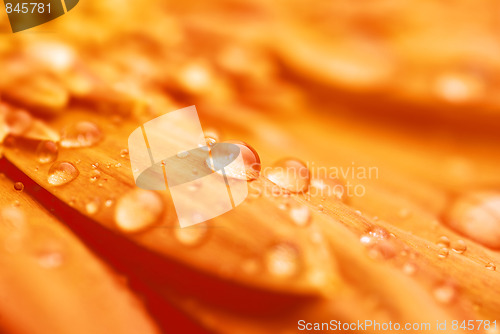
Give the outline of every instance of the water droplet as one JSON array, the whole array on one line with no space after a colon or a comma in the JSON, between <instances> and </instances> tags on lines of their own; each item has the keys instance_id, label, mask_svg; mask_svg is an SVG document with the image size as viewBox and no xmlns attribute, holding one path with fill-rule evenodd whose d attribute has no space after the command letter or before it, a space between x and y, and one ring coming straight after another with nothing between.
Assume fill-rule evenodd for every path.
<instances>
[{"instance_id":1,"label":"water droplet","mask_svg":"<svg viewBox=\"0 0 500 334\"><path fill-rule=\"evenodd\" d=\"M310 179L310 172L304 163L295 159L283 159L276 162L267 174L270 181L287 190L294 193L304 192L308 190Z\"/></svg>"},{"instance_id":2,"label":"water droplet","mask_svg":"<svg viewBox=\"0 0 500 334\"><path fill-rule=\"evenodd\" d=\"M209 232L208 226L204 223L193 226L182 228L178 228L174 229L174 235L177 241L179 241L183 245L191 247L198 246L202 244L208 238Z\"/></svg>"},{"instance_id":3,"label":"water droplet","mask_svg":"<svg viewBox=\"0 0 500 334\"><path fill-rule=\"evenodd\" d=\"M442 248L446 248L450 247L450 242L449 238L445 236L440 236L437 242L437 245L441 247Z\"/></svg>"},{"instance_id":4,"label":"water droplet","mask_svg":"<svg viewBox=\"0 0 500 334\"><path fill-rule=\"evenodd\" d=\"M92 169L97 169L99 167L99 163L95 162L97 163L94 163L91 165Z\"/></svg>"},{"instance_id":5,"label":"water droplet","mask_svg":"<svg viewBox=\"0 0 500 334\"><path fill-rule=\"evenodd\" d=\"M105 204L106 207L111 207L113 204L113 200L109 199L107 200L106 200L104 204Z\"/></svg>"},{"instance_id":6,"label":"water droplet","mask_svg":"<svg viewBox=\"0 0 500 334\"><path fill-rule=\"evenodd\" d=\"M100 200L96 198L95 199L91 199L91 200L87 202L85 207L87 212L89 215L93 215L97 213L99 209L100 205Z\"/></svg>"},{"instance_id":7,"label":"water droplet","mask_svg":"<svg viewBox=\"0 0 500 334\"><path fill-rule=\"evenodd\" d=\"M95 124L91 122L86 121L82 121L67 127L62 131L61 136L61 146L68 148L72 148L85 147L93 146L101 140L103 136L102 132L99 127Z\"/></svg>"},{"instance_id":8,"label":"water droplet","mask_svg":"<svg viewBox=\"0 0 500 334\"><path fill-rule=\"evenodd\" d=\"M433 293L434 296L436 300L437 301L444 304L448 304L454 300L457 292L455 287L449 284L443 284L434 288Z\"/></svg>"},{"instance_id":9,"label":"water droplet","mask_svg":"<svg viewBox=\"0 0 500 334\"><path fill-rule=\"evenodd\" d=\"M407 262L403 265L402 269L403 273L410 276L415 274L417 270L417 266L413 263L411 262Z\"/></svg>"},{"instance_id":10,"label":"water droplet","mask_svg":"<svg viewBox=\"0 0 500 334\"><path fill-rule=\"evenodd\" d=\"M438 250L438 257L442 259L444 259L448 257L449 253L449 249L445 247L443 247Z\"/></svg>"},{"instance_id":11,"label":"water droplet","mask_svg":"<svg viewBox=\"0 0 500 334\"><path fill-rule=\"evenodd\" d=\"M45 164L54 162L57 159L58 155L58 147L56 143L52 141L43 141L38 145L36 153L37 159L40 163Z\"/></svg>"},{"instance_id":12,"label":"water droplet","mask_svg":"<svg viewBox=\"0 0 500 334\"><path fill-rule=\"evenodd\" d=\"M324 206L320 204L317 208L319 212L324 212L325 210Z\"/></svg>"},{"instance_id":13,"label":"water droplet","mask_svg":"<svg viewBox=\"0 0 500 334\"><path fill-rule=\"evenodd\" d=\"M159 222L159 220L164 209L164 204L161 198L156 192L136 188L123 195L116 203L114 218L118 228L125 232L133 233L150 227Z\"/></svg>"},{"instance_id":14,"label":"water droplet","mask_svg":"<svg viewBox=\"0 0 500 334\"><path fill-rule=\"evenodd\" d=\"M26 111L17 109L18 110L12 110L8 112L5 118L5 122L8 128L10 133L16 136L19 136L25 133L33 124L33 120L30 114Z\"/></svg>"},{"instance_id":15,"label":"water droplet","mask_svg":"<svg viewBox=\"0 0 500 334\"><path fill-rule=\"evenodd\" d=\"M454 243L453 242L452 249L453 251L459 254L463 254L467 249L467 245L466 245L465 241L461 240L459 240Z\"/></svg>"},{"instance_id":16,"label":"water droplet","mask_svg":"<svg viewBox=\"0 0 500 334\"><path fill-rule=\"evenodd\" d=\"M311 221L311 214L310 210L307 206L303 205L295 205L297 206L293 206L290 210L290 216L293 221L296 225L301 226L301 227L309 225Z\"/></svg>"},{"instance_id":17,"label":"water droplet","mask_svg":"<svg viewBox=\"0 0 500 334\"><path fill-rule=\"evenodd\" d=\"M213 82L212 73L207 63L201 62L189 64L180 70L178 80L180 85L186 90L191 93L196 94L202 93L208 90L211 86Z\"/></svg>"},{"instance_id":18,"label":"water droplet","mask_svg":"<svg viewBox=\"0 0 500 334\"><path fill-rule=\"evenodd\" d=\"M114 166L117 168L121 167L122 166L121 163L116 163Z\"/></svg>"},{"instance_id":19,"label":"water droplet","mask_svg":"<svg viewBox=\"0 0 500 334\"><path fill-rule=\"evenodd\" d=\"M266 262L267 268L271 274L283 278L287 278L292 277L298 274L300 265L300 261L299 252L296 246L290 243L281 243L274 246L267 252L266 257Z\"/></svg>"},{"instance_id":20,"label":"water droplet","mask_svg":"<svg viewBox=\"0 0 500 334\"><path fill-rule=\"evenodd\" d=\"M91 172L91 176L89 180L91 183L95 183L101 176L101 172L97 171L99 170L94 170Z\"/></svg>"},{"instance_id":21,"label":"water droplet","mask_svg":"<svg viewBox=\"0 0 500 334\"><path fill-rule=\"evenodd\" d=\"M60 186L68 183L74 180L79 175L79 171L74 165L69 162L61 161L63 162L57 162L52 165L49 170L48 175L48 182L52 185L56 186Z\"/></svg>"},{"instance_id":22,"label":"water droplet","mask_svg":"<svg viewBox=\"0 0 500 334\"><path fill-rule=\"evenodd\" d=\"M180 158L186 158L189 154L189 152L187 151L184 151L177 153L177 157Z\"/></svg>"},{"instance_id":23,"label":"water droplet","mask_svg":"<svg viewBox=\"0 0 500 334\"><path fill-rule=\"evenodd\" d=\"M496 192L477 192L468 194L459 198L450 209L446 218L448 225L463 235L487 247L495 249L500 249L500 193Z\"/></svg>"},{"instance_id":24,"label":"water droplet","mask_svg":"<svg viewBox=\"0 0 500 334\"><path fill-rule=\"evenodd\" d=\"M311 196L321 197L321 200L325 200L329 197L334 197L340 200L345 199L345 191L343 183L339 179L333 178L313 178L310 182L309 192Z\"/></svg>"},{"instance_id":25,"label":"water droplet","mask_svg":"<svg viewBox=\"0 0 500 334\"><path fill-rule=\"evenodd\" d=\"M120 153L120 156L123 158L127 158L129 157L129 153L128 149L122 149Z\"/></svg>"},{"instance_id":26,"label":"water droplet","mask_svg":"<svg viewBox=\"0 0 500 334\"><path fill-rule=\"evenodd\" d=\"M494 271L496 270L496 265L492 262L490 262L486 264L485 267L485 268L489 270Z\"/></svg>"},{"instance_id":27,"label":"water droplet","mask_svg":"<svg viewBox=\"0 0 500 334\"><path fill-rule=\"evenodd\" d=\"M14 184L14 188L15 190L20 192L24 190L24 184L21 182L17 182Z\"/></svg>"},{"instance_id":28,"label":"water droplet","mask_svg":"<svg viewBox=\"0 0 500 334\"><path fill-rule=\"evenodd\" d=\"M219 133L215 130L205 130L204 132L207 145L211 147L212 146L219 141Z\"/></svg>"},{"instance_id":29,"label":"water droplet","mask_svg":"<svg viewBox=\"0 0 500 334\"><path fill-rule=\"evenodd\" d=\"M58 251L50 250L45 250L47 251L42 251L37 254L36 256L38 264L42 267L48 269L52 269L60 267L63 263L64 261L64 257L62 253Z\"/></svg>"},{"instance_id":30,"label":"water droplet","mask_svg":"<svg viewBox=\"0 0 500 334\"><path fill-rule=\"evenodd\" d=\"M223 160L218 162L215 164L221 166L225 165L224 170L226 176L231 178L250 181L258 178L261 168L260 159L258 153L249 145L240 141L227 141L226 143L236 145L240 150L243 159L244 166L241 166L241 161L238 159L234 160L228 149L228 157L223 151L225 148L221 146L220 151L217 151L217 154L211 154L218 157L213 159L226 159L233 162L226 165ZM210 158L206 163L209 168L214 169ZM220 174L221 174L221 171L215 171Z\"/></svg>"}]
</instances>

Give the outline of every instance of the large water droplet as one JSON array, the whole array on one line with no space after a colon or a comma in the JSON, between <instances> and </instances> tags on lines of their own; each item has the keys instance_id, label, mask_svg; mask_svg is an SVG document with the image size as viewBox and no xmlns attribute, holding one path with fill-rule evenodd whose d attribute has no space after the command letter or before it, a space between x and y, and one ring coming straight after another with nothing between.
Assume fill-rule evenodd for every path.
<instances>
[{"instance_id":1,"label":"large water droplet","mask_svg":"<svg viewBox=\"0 0 500 334\"><path fill-rule=\"evenodd\" d=\"M52 141L43 141L38 145L36 153L37 159L40 163L44 164L53 162L57 159L58 155L58 147L56 143Z\"/></svg>"},{"instance_id":2,"label":"large water droplet","mask_svg":"<svg viewBox=\"0 0 500 334\"><path fill-rule=\"evenodd\" d=\"M164 209L164 205L162 200L156 192L135 188L127 193L118 200L116 204L114 217L118 228L125 232L131 233L140 231L150 227L159 222L159 221Z\"/></svg>"},{"instance_id":3,"label":"large water droplet","mask_svg":"<svg viewBox=\"0 0 500 334\"><path fill-rule=\"evenodd\" d=\"M477 192L463 196L456 201L449 211L447 217L447 221L450 227L471 239L478 242L487 247L495 249L500 249L500 193L496 192Z\"/></svg>"},{"instance_id":4,"label":"large water droplet","mask_svg":"<svg viewBox=\"0 0 500 334\"><path fill-rule=\"evenodd\" d=\"M61 162L57 162L52 165L49 170L48 175L48 182L52 185L56 186L60 186L68 183L74 180L79 174L78 170L72 163L63 161Z\"/></svg>"},{"instance_id":5,"label":"large water droplet","mask_svg":"<svg viewBox=\"0 0 500 334\"><path fill-rule=\"evenodd\" d=\"M299 251L296 246L290 243L281 243L274 246L267 252L266 257L266 264L269 272L276 276L284 278L295 276L299 272L300 268L300 255Z\"/></svg>"},{"instance_id":6,"label":"large water droplet","mask_svg":"<svg viewBox=\"0 0 500 334\"><path fill-rule=\"evenodd\" d=\"M249 145L240 141L228 141L223 143L235 145L239 148L242 156L242 161L232 156L234 153L231 146L219 145L215 146L212 152L212 157L214 160L214 165L212 165L211 159L207 159L207 166L213 170L214 170L213 166L224 166L224 172L227 177L249 181L258 178L261 168L260 159L258 153ZM222 170L216 170L217 173L221 174ZM244 166L240 165L244 162ZM226 159L228 163L225 163Z\"/></svg>"},{"instance_id":7,"label":"large water droplet","mask_svg":"<svg viewBox=\"0 0 500 334\"><path fill-rule=\"evenodd\" d=\"M87 121L83 121L69 126L64 129L61 134L61 146L69 148L88 147L94 145L100 141L103 136L102 132L99 127L95 124Z\"/></svg>"},{"instance_id":8,"label":"large water droplet","mask_svg":"<svg viewBox=\"0 0 500 334\"><path fill-rule=\"evenodd\" d=\"M183 228L178 228L174 229L174 235L176 239L183 245L192 247L200 245L207 239L209 230L207 225L205 223L201 223L194 226Z\"/></svg>"},{"instance_id":9,"label":"large water droplet","mask_svg":"<svg viewBox=\"0 0 500 334\"><path fill-rule=\"evenodd\" d=\"M267 174L268 179L282 188L294 193L304 192L308 190L310 179L310 172L304 163L295 159L283 159L276 162Z\"/></svg>"}]
</instances>

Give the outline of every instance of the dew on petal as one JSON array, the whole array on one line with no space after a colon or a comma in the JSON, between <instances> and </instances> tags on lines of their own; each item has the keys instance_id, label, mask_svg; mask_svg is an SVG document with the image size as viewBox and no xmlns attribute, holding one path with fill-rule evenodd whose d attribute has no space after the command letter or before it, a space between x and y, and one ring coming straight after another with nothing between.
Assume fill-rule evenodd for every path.
<instances>
[{"instance_id":1,"label":"dew on petal","mask_svg":"<svg viewBox=\"0 0 500 334\"><path fill-rule=\"evenodd\" d=\"M78 169L70 162L60 161L62 162L57 162L52 165L49 170L48 175L48 182L52 185L56 186L60 186L68 183L72 181L78 177L79 173Z\"/></svg>"},{"instance_id":2,"label":"dew on petal","mask_svg":"<svg viewBox=\"0 0 500 334\"><path fill-rule=\"evenodd\" d=\"M304 163L296 159L283 159L278 161L273 165L271 170L266 174L270 181L282 188L294 193L298 193L307 191L310 183L310 174L309 170Z\"/></svg>"},{"instance_id":3,"label":"dew on petal","mask_svg":"<svg viewBox=\"0 0 500 334\"><path fill-rule=\"evenodd\" d=\"M61 147L71 148L88 147L95 145L103 138L102 130L95 124L91 122L86 121L82 121L75 124L70 125L64 129L61 134Z\"/></svg>"},{"instance_id":4,"label":"dew on petal","mask_svg":"<svg viewBox=\"0 0 500 334\"><path fill-rule=\"evenodd\" d=\"M39 143L38 148L37 146L36 154L38 162L42 163L43 164L51 163L55 161L56 161L59 152L57 144L55 142L46 140Z\"/></svg>"},{"instance_id":5,"label":"dew on petal","mask_svg":"<svg viewBox=\"0 0 500 334\"><path fill-rule=\"evenodd\" d=\"M158 223L164 210L164 204L161 198L156 192L135 188L127 193L117 200L114 217L117 227L122 231L128 233L137 232L151 227Z\"/></svg>"}]
</instances>

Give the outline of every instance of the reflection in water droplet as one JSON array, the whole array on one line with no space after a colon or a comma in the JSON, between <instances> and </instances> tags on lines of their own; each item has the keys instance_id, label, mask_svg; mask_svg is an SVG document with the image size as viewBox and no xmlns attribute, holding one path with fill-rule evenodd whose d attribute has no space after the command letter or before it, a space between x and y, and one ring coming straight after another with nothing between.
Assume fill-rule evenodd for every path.
<instances>
[{"instance_id":1,"label":"reflection in water droplet","mask_svg":"<svg viewBox=\"0 0 500 334\"><path fill-rule=\"evenodd\" d=\"M116 204L114 217L118 228L124 232L133 233L150 227L159 222L159 221L164 209L164 204L161 198L156 192L135 188L119 198Z\"/></svg>"},{"instance_id":2,"label":"reflection in water droplet","mask_svg":"<svg viewBox=\"0 0 500 334\"><path fill-rule=\"evenodd\" d=\"M14 184L14 188L15 190L20 192L24 190L24 184L21 182L17 182Z\"/></svg>"},{"instance_id":3,"label":"reflection in water droplet","mask_svg":"<svg viewBox=\"0 0 500 334\"><path fill-rule=\"evenodd\" d=\"M92 146L99 142L102 139L103 135L99 127L95 124L91 122L86 121L82 121L67 127L62 131L61 136L61 146L69 148L86 147Z\"/></svg>"},{"instance_id":4,"label":"reflection in water droplet","mask_svg":"<svg viewBox=\"0 0 500 334\"><path fill-rule=\"evenodd\" d=\"M445 247L443 247L439 249L438 253L438 257L442 259L447 258L449 254L449 249Z\"/></svg>"},{"instance_id":5,"label":"reflection in water droplet","mask_svg":"<svg viewBox=\"0 0 500 334\"><path fill-rule=\"evenodd\" d=\"M457 240L452 246L452 250L457 253L460 254L464 253L467 249L467 245L466 245L465 241L461 240Z\"/></svg>"},{"instance_id":6,"label":"reflection in water droplet","mask_svg":"<svg viewBox=\"0 0 500 334\"><path fill-rule=\"evenodd\" d=\"M500 249L500 193L496 192L474 192L461 197L455 202L448 212L447 219L447 223L455 230L473 240L487 247L495 249Z\"/></svg>"},{"instance_id":7,"label":"reflection in water droplet","mask_svg":"<svg viewBox=\"0 0 500 334\"><path fill-rule=\"evenodd\" d=\"M295 159L283 159L276 162L267 174L269 180L281 187L293 193L306 192L308 189L310 181L310 172L304 163Z\"/></svg>"},{"instance_id":8,"label":"reflection in water droplet","mask_svg":"<svg viewBox=\"0 0 500 334\"><path fill-rule=\"evenodd\" d=\"M173 230L175 239L183 245L191 247L198 246L205 242L208 238L209 234L209 227L204 223L196 224L196 225L183 228L177 228Z\"/></svg>"},{"instance_id":9,"label":"reflection in water droplet","mask_svg":"<svg viewBox=\"0 0 500 334\"><path fill-rule=\"evenodd\" d=\"M48 182L52 185L56 186L60 186L68 183L74 180L79 175L79 171L74 165L69 162L61 161L63 162L57 162L52 165L49 170L48 175Z\"/></svg>"},{"instance_id":10,"label":"reflection in water droplet","mask_svg":"<svg viewBox=\"0 0 500 334\"><path fill-rule=\"evenodd\" d=\"M40 163L44 164L53 162L57 159L58 155L58 147L56 143L52 141L43 141L38 145L36 153L37 159Z\"/></svg>"},{"instance_id":11,"label":"reflection in water droplet","mask_svg":"<svg viewBox=\"0 0 500 334\"><path fill-rule=\"evenodd\" d=\"M434 288L433 293L434 296L436 300L437 301L444 304L448 304L452 301L453 301L456 296L457 291L455 287L449 284L443 284Z\"/></svg>"},{"instance_id":12,"label":"reflection in water droplet","mask_svg":"<svg viewBox=\"0 0 500 334\"><path fill-rule=\"evenodd\" d=\"M300 263L299 252L296 246L292 244L288 243L281 243L274 246L267 252L266 257L266 263L268 271L272 274L276 276L284 278L288 278L294 276L299 273L300 267Z\"/></svg>"},{"instance_id":13,"label":"reflection in water droplet","mask_svg":"<svg viewBox=\"0 0 500 334\"><path fill-rule=\"evenodd\" d=\"M311 221L311 214L310 210L307 206L303 205L294 205L290 210L290 216L293 221L296 225L301 226L301 227L309 225Z\"/></svg>"},{"instance_id":14,"label":"reflection in water droplet","mask_svg":"<svg viewBox=\"0 0 500 334\"><path fill-rule=\"evenodd\" d=\"M227 177L250 181L258 178L261 168L260 159L258 153L249 145L240 141L228 141L222 143L227 143L235 145L240 149L244 166L241 166L241 160L237 159L233 161L234 157L232 157L233 153L228 149L228 155L226 156L223 151L225 147L217 145L215 146L214 150L218 150L216 154L211 155L216 159L223 159L223 161L213 162L217 166L225 166L224 171ZM206 164L210 169L214 170L211 159L207 159ZM224 163L225 160L233 162L228 164ZM219 169L217 173L222 174Z\"/></svg>"},{"instance_id":15,"label":"reflection in water droplet","mask_svg":"<svg viewBox=\"0 0 500 334\"><path fill-rule=\"evenodd\" d=\"M42 267L48 269L52 269L60 267L63 264L64 260L63 254L61 252L52 250L45 250L47 251L42 251L37 254L36 256L38 264Z\"/></svg>"},{"instance_id":16,"label":"reflection in water droplet","mask_svg":"<svg viewBox=\"0 0 500 334\"><path fill-rule=\"evenodd\" d=\"M485 268L489 270L494 271L496 270L496 265L492 262L490 262L486 264Z\"/></svg>"}]
</instances>

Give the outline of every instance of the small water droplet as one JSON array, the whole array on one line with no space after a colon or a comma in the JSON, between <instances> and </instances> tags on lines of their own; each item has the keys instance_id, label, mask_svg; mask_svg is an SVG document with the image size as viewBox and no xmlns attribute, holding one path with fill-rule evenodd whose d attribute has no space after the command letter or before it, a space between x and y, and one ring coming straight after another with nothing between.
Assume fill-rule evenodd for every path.
<instances>
[{"instance_id":1,"label":"small water droplet","mask_svg":"<svg viewBox=\"0 0 500 334\"><path fill-rule=\"evenodd\" d=\"M105 201L105 206L107 207L111 207L113 204L113 200L109 199Z\"/></svg>"},{"instance_id":2,"label":"small water droplet","mask_svg":"<svg viewBox=\"0 0 500 334\"><path fill-rule=\"evenodd\" d=\"M494 271L496 270L496 265L492 262L490 262L486 264L485 267L485 268L489 270Z\"/></svg>"},{"instance_id":3,"label":"small water droplet","mask_svg":"<svg viewBox=\"0 0 500 334\"><path fill-rule=\"evenodd\" d=\"M435 88L438 95L442 98L451 102L462 102L477 99L484 93L484 83L479 77L470 73L455 71L456 72L442 73L437 79L435 83Z\"/></svg>"},{"instance_id":4,"label":"small water droplet","mask_svg":"<svg viewBox=\"0 0 500 334\"><path fill-rule=\"evenodd\" d=\"M325 210L324 206L320 204L320 205L317 206L318 211L320 212L324 212Z\"/></svg>"},{"instance_id":5,"label":"small water droplet","mask_svg":"<svg viewBox=\"0 0 500 334\"><path fill-rule=\"evenodd\" d=\"M269 272L274 275L283 278L288 278L297 275L300 269L300 257L299 251L296 246L290 243L281 243L274 246L267 252L266 257L266 264Z\"/></svg>"},{"instance_id":6,"label":"small water droplet","mask_svg":"<svg viewBox=\"0 0 500 334\"><path fill-rule=\"evenodd\" d=\"M161 198L156 192L135 188L119 198L116 204L114 217L118 228L124 232L128 232L130 233L137 232L152 226L158 222L164 210L164 204Z\"/></svg>"},{"instance_id":7,"label":"small water droplet","mask_svg":"<svg viewBox=\"0 0 500 334\"><path fill-rule=\"evenodd\" d=\"M460 197L453 205L450 209L446 218L448 225L463 235L487 247L495 249L500 248L500 193L496 192L475 192Z\"/></svg>"},{"instance_id":8,"label":"small water droplet","mask_svg":"<svg viewBox=\"0 0 500 334\"><path fill-rule=\"evenodd\" d=\"M54 162L57 159L58 155L58 147L56 143L52 141L44 141L40 142L37 148L36 154L38 162L45 164Z\"/></svg>"},{"instance_id":9,"label":"small water droplet","mask_svg":"<svg viewBox=\"0 0 500 334\"><path fill-rule=\"evenodd\" d=\"M403 273L410 276L415 274L417 270L417 266L413 263L411 262L407 262L403 265L402 269Z\"/></svg>"},{"instance_id":10,"label":"small water droplet","mask_svg":"<svg viewBox=\"0 0 500 334\"><path fill-rule=\"evenodd\" d=\"M304 163L296 159L283 159L276 162L267 174L268 179L282 188L294 193L305 192L308 190L310 179L310 174L309 170Z\"/></svg>"},{"instance_id":11,"label":"small water droplet","mask_svg":"<svg viewBox=\"0 0 500 334\"><path fill-rule=\"evenodd\" d=\"M85 207L87 212L89 215L93 215L97 213L99 209L100 205L100 200L96 198L95 199L91 199L91 200L87 202Z\"/></svg>"},{"instance_id":12,"label":"small water droplet","mask_svg":"<svg viewBox=\"0 0 500 334\"><path fill-rule=\"evenodd\" d=\"M442 248L446 248L450 247L450 242L449 238L445 236L442 236L438 238L437 245L441 247Z\"/></svg>"},{"instance_id":13,"label":"small water droplet","mask_svg":"<svg viewBox=\"0 0 500 334\"><path fill-rule=\"evenodd\" d=\"M311 196L317 197L321 197L322 202L323 201L330 197L336 198L340 200L345 200L345 190L343 182L336 178L332 178L326 177L328 178L315 178L311 179L310 184L309 192Z\"/></svg>"},{"instance_id":14,"label":"small water droplet","mask_svg":"<svg viewBox=\"0 0 500 334\"><path fill-rule=\"evenodd\" d=\"M216 154L211 154L216 159L223 159L223 161L214 162L215 165L224 166L224 171L227 177L237 179L250 181L258 178L261 168L260 159L258 154L249 144L239 141L227 141L226 143L236 145L240 149L242 160L238 159L234 160L233 153L228 152L227 156L224 152L225 148L221 146L215 146L214 150L218 150ZM206 163L209 168L214 170L211 159L207 159ZM224 160L233 161L228 164L224 164ZM219 169L217 173L222 174ZM244 166L240 165L244 162Z\"/></svg>"},{"instance_id":15,"label":"small water droplet","mask_svg":"<svg viewBox=\"0 0 500 334\"><path fill-rule=\"evenodd\" d=\"M91 165L92 169L97 169L99 167L99 163L95 162L97 163L94 163Z\"/></svg>"},{"instance_id":16,"label":"small water droplet","mask_svg":"<svg viewBox=\"0 0 500 334\"><path fill-rule=\"evenodd\" d=\"M101 176L101 172L97 171L99 170L94 170L91 172L91 176L89 180L91 183L95 183Z\"/></svg>"},{"instance_id":17,"label":"small water droplet","mask_svg":"<svg viewBox=\"0 0 500 334\"><path fill-rule=\"evenodd\" d=\"M20 192L24 190L24 184L21 182L17 182L14 184L14 188L15 190Z\"/></svg>"},{"instance_id":18,"label":"small water droplet","mask_svg":"<svg viewBox=\"0 0 500 334\"><path fill-rule=\"evenodd\" d=\"M198 246L202 244L208 238L209 232L208 226L204 223L203 223L183 228L178 228L174 229L174 237L183 245L191 247Z\"/></svg>"},{"instance_id":19,"label":"small water droplet","mask_svg":"<svg viewBox=\"0 0 500 334\"><path fill-rule=\"evenodd\" d=\"M310 210L307 206L303 205L295 205L297 206L293 206L290 210L290 216L294 223L299 226L303 227L308 225L311 221L311 214Z\"/></svg>"},{"instance_id":20,"label":"small water droplet","mask_svg":"<svg viewBox=\"0 0 500 334\"><path fill-rule=\"evenodd\" d=\"M63 162L57 162L52 165L49 170L48 175L48 182L52 185L56 186L60 186L68 183L74 180L79 175L79 171L74 165L69 162L61 161Z\"/></svg>"},{"instance_id":21,"label":"small water droplet","mask_svg":"<svg viewBox=\"0 0 500 334\"><path fill-rule=\"evenodd\" d=\"M434 288L433 293L434 296L436 300L437 301L443 304L448 304L454 300L456 296L457 292L455 287L449 284L443 284Z\"/></svg>"},{"instance_id":22,"label":"small water droplet","mask_svg":"<svg viewBox=\"0 0 500 334\"><path fill-rule=\"evenodd\" d=\"M123 158L127 158L129 157L129 153L128 149L122 149L120 152L120 156Z\"/></svg>"},{"instance_id":23,"label":"small water droplet","mask_svg":"<svg viewBox=\"0 0 500 334\"><path fill-rule=\"evenodd\" d=\"M62 253L58 251L50 250L45 250L47 251L42 251L37 254L36 256L38 264L42 267L48 269L52 269L60 267L63 263L64 261L64 257Z\"/></svg>"},{"instance_id":24,"label":"small water droplet","mask_svg":"<svg viewBox=\"0 0 500 334\"><path fill-rule=\"evenodd\" d=\"M461 240L457 240L456 242L452 244L452 250L457 253L459 254L463 254L467 249L467 245L466 245L465 241Z\"/></svg>"},{"instance_id":25,"label":"small water droplet","mask_svg":"<svg viewBox=\"0 0 500 334\"><path fill-rule=\"evenodd\" d=\"M67 127L62 131L61 136L61 146L68 148L88 147L97 144L101 140L103 136L102 132L99 127L95 124L91 122L86 121L82 121Z\"/></svg>"},{"instance_id":26,"label":"small water droplet","mask_svg":"<svg viewBox=\"0 0 500 334\"><path fill-rule=\"evenodd\" d=\"M449 253L449 249L445 247L443 247L438 250L438 257L442 259L444 259L448 257Z\"/></svg>"},{"instance_id":27,"label":"small water droplet","mask_svg":"<svg viewBox=\"0 0 500 334\"><path fill-rule=\"evenodd\" d=\"M184 151L177 153L177 157L180 158L186 158L189 154L189 152L187 151Z\"/></svg>"},{"instance_id":28,"label":"small water droplet","mask_svg":"<svg viewBox=\"0 0 500 334\"><path fill-rule=\"evenodd\" d=\"M114 166L117 168L121 167L123 165L120 163L116 163Z\"/></svg>"}]
</instances>

